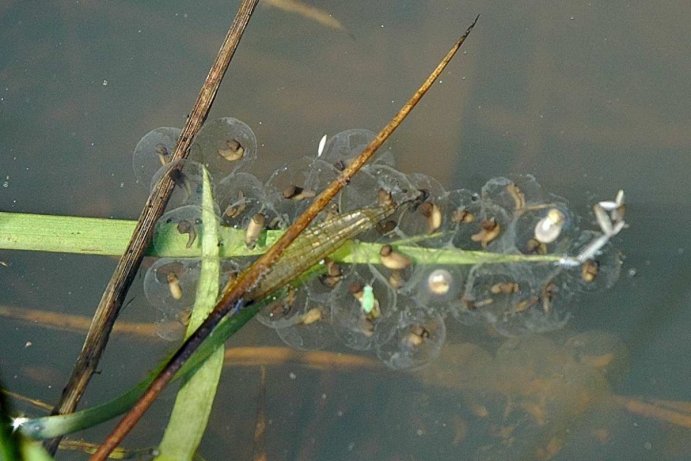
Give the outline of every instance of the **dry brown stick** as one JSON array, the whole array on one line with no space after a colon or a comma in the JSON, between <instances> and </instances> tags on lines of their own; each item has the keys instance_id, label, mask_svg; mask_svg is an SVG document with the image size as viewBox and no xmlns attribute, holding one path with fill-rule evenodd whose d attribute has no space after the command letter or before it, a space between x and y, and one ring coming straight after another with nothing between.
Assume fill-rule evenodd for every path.
<instances>
[{"instance_id":1,"label":"dry brown stick","mask_svg":"<svg viewBox=\"0 0 691 461\"><path fill-rule=\"evenodd\" d=\"M242 296L256 286L260 278L267 273L282 253L309 224L314 218L354 176L402 122L433 84L464 42L477 21L477 17L456 42L430 75L399 111L362 152L313 202L301 216L294 222L274 245L229 286L214 309L196 331L192 333L170 359L139 400L119 422L100 448L90 459L94 461L104 461L108 455L126 436L185 362L196 350L221 320L233 309L241 308L244 304Z\"/></svg>"},{"instance_id":2,"label":"dry brown stick","mask_svg":"<svg viewBox=\"0 0 691 461\"><path fill-rule=\"evenodd\" d=\"M151 241L155 224L162 214L174 187L174 182L172 176L167 174L163 176L147 201L138 221L132 237L112 276L95 313L87 336L70 378L64 390L60 401L53 413L58 414L73 412L97 366L127 292ZM171 162L186 158L192 140L201 127L209 111L221 82L252 14L259 0L243 0L239 9L202 87L179 138ZM58 446L52 442L51 448Z\"/></svg>"}]
</instances>

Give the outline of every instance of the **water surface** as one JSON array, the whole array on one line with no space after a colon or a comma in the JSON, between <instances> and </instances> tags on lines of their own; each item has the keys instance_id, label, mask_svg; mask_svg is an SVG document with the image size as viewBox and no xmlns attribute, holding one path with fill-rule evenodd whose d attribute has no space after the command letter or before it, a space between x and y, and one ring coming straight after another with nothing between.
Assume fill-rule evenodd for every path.
<instances>
[{"instance_id":1,"label":"water surface","mask_svg":"<svg viewBox=\"0 0 691 461\"><path fill-rule=\"evenodd\" d=\"M690 299L688 170L691 166L691 47L685 38L691 13L686 2L612 2L601 4L581 0L561 3L451 2L314 2L341 22L347 31L337 31L275 8L259 7L215 101L211 117L233 115L250 124L260 141L258 176L265 177L286 160L314 151L321 136L357 126L377 130L396 111L476 14L483 15L461 54L389 143L402 171L431 174L447 186L476 189L493 176L532 173L547 190L568 198L574 210L586 215L592 201L612 197L620 187L627 191L629 229L616 239L625 256L623 276L613 290L580 299L565 335L599 329L620 337L630 353L630 370L610 388L613 393L688 401ZM177 1L142 3L49 2L42 5L7 1L0 9L3 51L0 61L0 210L135 219L146 197L145 188L135 183L130 156L139 138L153 127L182 125L236 8L236 2ZM506 455L501 444L508 441L471 410L463 390L442 390L412 374L323 372L292 366L269 368L264 404L269 423L265 446L271 459L426 459L431 452L443 457ZM115 263L107 258L1 252L2 304L90 316ZM689 432L621 411L602 422L596 410L591 418L556 422L574 435L554 459L586 457L681 459L689 456ZM50 402L56 401L81 346L82 334L59 332L11 321L3 321L0 360L4 382L11 388ZM256 367L227 371L202 453L207 460L233 453L234 459L250 459L259 392ZM139 378L170 345L161 341L113 338L83 405L97 403ZM128 446L156 444L170 399L152 410L145 424L128 441ZM448 342L458 344L473 340L493 355L501 340L451 324ZM273 333L254 323L230 344L279 345ZM124 315L127 320L153 320L138 287ZM435 423L468 427L464 435L425 436ZM412 401L429 420L416 421L400 402ZM100 440L107 428L98 428L83 435L92 441ZM534 450L549 446L549 439L534 437ZM604 427L610 438L591 435Z\"/></svg>"}]
</instances>

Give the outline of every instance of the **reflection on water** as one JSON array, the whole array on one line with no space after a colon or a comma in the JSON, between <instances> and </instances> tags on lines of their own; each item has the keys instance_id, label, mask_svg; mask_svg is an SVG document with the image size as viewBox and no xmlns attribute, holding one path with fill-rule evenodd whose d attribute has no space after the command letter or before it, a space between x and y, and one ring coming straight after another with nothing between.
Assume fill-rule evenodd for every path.
<instances>
[{"instance_id":1,"label":"reflection on water","mask_svg":"<svg viewBox=\"0 0 691 461\"><path fill-rule=\"evenodd\" d=\"M607 375L620 370L627 359L626 348L606 333L593 332L568 339L563 346L543 336L531 336L510 339L500 346L493 354L474 344L452 344L443 351L440 362L418 373L424 383L459 391L466 411L476 416L469 424L480 424L486 431L483 444L475 448L480 459L512 459L525 457L529 459L546 459L562 450L569 441L569 430L590 423L588 412L600 410L610 394ZM603 346L612 348L606 351L600 350ZM601 429L592 427L585 430Z\"/></svg>"},{"instance_id":2,"label":"reflection on water","mask_svg":"<svg viewBox=\"0 0 691 461\"><path fill-rule=\"evenodd\" d=\"M392 398L387 411L390 418L398 420L391 429L392 437L403 444L413 457L426 458L425 453L432 453L441 459L507 460L512 459L586 459L619 457L641 456L651 444L651 440L636 443L637 434L631 434L631 426L648 427L674 421L658 414L636 411L637 400L614 395L611 385L620 382L628 369L628 352L621 340L603 330L551 338L536 335L510 339L490 350L470 343L447 344L438 361L414 374L428 387L408 400ZM689 438L689 412L677 406L684 423L675 430ZM449 392L431 391L440 388ZM651 419L641 419L644 414Z\"/></svg>"}]
</instances>

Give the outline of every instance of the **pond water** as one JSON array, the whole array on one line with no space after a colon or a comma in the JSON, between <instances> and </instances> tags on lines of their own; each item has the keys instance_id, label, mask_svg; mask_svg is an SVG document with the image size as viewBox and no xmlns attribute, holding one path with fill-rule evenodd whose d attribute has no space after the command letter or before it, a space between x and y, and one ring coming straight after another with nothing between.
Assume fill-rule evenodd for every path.
<instances>
[{"instance_id":1,"label":"pond water","mask_svg":"<svg viewBox=\"0 0 691 461\"><path fill-rule=\"evenodd\" d=\"M268 366L265 387L257 365L226 369L201 453L205 459L251 459L258 407L267 418L268 428L261 447L271 459L585 459L686 459L691 456L691 429L625 411L621 395L690 402L689 377L691 311L688 173L691 167L691 44L685 38L691 11L687 2L609 2L605 4L579 1L515 3L470 1L312 2L344 25L342 31L270 5L259 6L221 87L209 119L232 115L248 123L260 140L256 176L265 178L287 160L315 152L320 138L350 128L379 129L402 104L476 15L482 15L464 48L423 101L388 142L401 171L430 174L448 188L478 189L491 177L531 173L549 191L567 198L571 209L595 222L588 210L593 201L612 198L618 189L626 190L629 228L614 240L625 256L621 280L610 290L580 297L572 307L572 319L563 331L509 344L481 329L448 322L446 346L438 362L416 373L339 367L317 370L295 363ZM238 3L177 1L144 3L52 2L40 5L9 1L0 6L0 137L0 210L135 219L146 198L146 187L135 180L130 157L142 135L159 126L182 126L236 9ZM0 251L1 305L90 316L116 263L109 258ZM3 319L0 364L3 382L11 389L51 403L57 400L81 346L83 334ZM141 378L171 346L158 338L115 335L81 406L102 402ZM156 444L174 394L168 393L125 444L129 447ZM146 304L141 278L136 279L123 320L153 322L158 314ZM254 321L228 344L238 346L282 346L272 332ZM614 376L596 357L620 357L624 349L629 359ZM98 443L109 427L99 427L79 435ZM581 356L572 352L579 340L596 351ZM81 459L85 456L65 451L58 459ZM514 387L497 385L516 376Z\"/></svg>"}]
</instances>

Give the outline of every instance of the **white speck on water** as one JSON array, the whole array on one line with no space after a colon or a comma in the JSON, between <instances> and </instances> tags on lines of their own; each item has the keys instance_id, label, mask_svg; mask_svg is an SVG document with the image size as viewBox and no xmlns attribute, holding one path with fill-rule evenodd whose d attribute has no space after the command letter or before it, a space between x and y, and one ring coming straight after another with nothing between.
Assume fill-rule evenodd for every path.
<instances>
[{"instance_id":1,"label":"white speck on water","mask_svg":"<svg viewBox=\"0 0 691 461\"><path fill-rule=\"evenodd\" d=\"M103 86L107 86L108 84L108 80L104 79L102 83Z\"/></svg>"},{"instance_id":2,"label":"white speck on water","mask_svg":"<svg viewBox=\"0 0 691 461\"><path fill-rule=\"evenodd\" d=\"M25 344L24 347L27 348L31 347L33 345L32 341L28 340Z\"/></svg>"},{"instance_id":3,"label":"white speck on water","mask_svg":"<svg viewBox=\"0 0 691 461\"><path fill-rule=\"evenodd\" d=\"M324 150L326 144L327 136L325 133L322 138L320 140L318 146L317 157L321 156Z\"/></svg>"},{"instance_id":4,"label":"white speck on water","mask_svg":"<svg viewBox=\"0 0 691 461\"><path fill-rule=\"evenodd\" d=\"M296 378L296 374L294 372L290 372L289 374L289 378L292 380L295 380Z\"/></svg>"}]
</instances>

